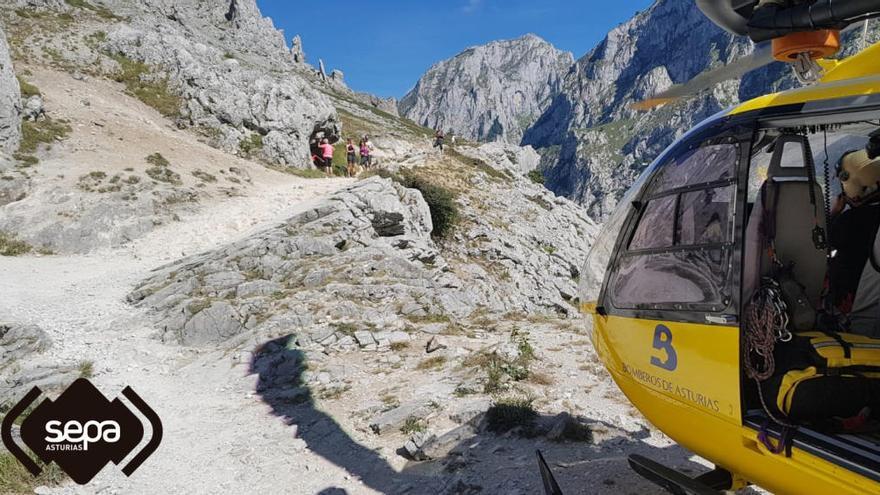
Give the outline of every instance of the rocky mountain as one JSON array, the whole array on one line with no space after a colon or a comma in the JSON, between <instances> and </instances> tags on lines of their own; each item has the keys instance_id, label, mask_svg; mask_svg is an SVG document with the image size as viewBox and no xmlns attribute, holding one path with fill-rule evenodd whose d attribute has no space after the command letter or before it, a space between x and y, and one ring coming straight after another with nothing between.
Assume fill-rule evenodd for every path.
<instances>
[{"instance_id":1,"label":"rocky mountain","mask_svg":"<svg viewBox=\"0 0 880 495\"><path fill-rule=\"evenodd\" d=\"M0 162L0 417L34 384L52 396L78 377L88 377L109 396L130 385L156 409L167 429L161 448L132 478L104 469L93 485L114 493L278 492L293 486L302 493L536 493L540 488L527 453L539 447L557 463L596 460L606 474L571 472L566 480L593 493L652 493L646 482L629 473L619 449L641 452L664 445L664 455L684 464L691 455L653 434L607 379L586 335L576 296L581 266L599 228L580 206L534 182L540 156L533 149L498 141L481 145L462 141L441 153L431 147L432 130L395 115L393 103L347 89L341 72L326 74L305 63L302 39L290 49L252 1L16 0L0 11L0 31L7 36L10 61L0 57L0 116L22 135ZM375 170L355 178L344 177L344 156L338 157L333 178L311 168L308 158L312 138L348 139L368 134L375 145ZM58 477L31 479L0 449L0 493L26 493L68 494L77 490Z\"/></svg>"},{"instance_id":2,"label":"rocky mountain","mask_svg":"<svg viewBox=\"0 0 880 495\"><path fill-rule=\"evenodd\" d=\"M543 156L543 168L550 188L586 206L594 217L603 218L611 213L624 192L647 165L678 136L700 121L737 102L773 89L784 89L795 84L787 69L780 63L748 74L740 81L728 81L689 99L647 112L634 111L629 106L677 83L685 82L705 70L727 63L751 52L753 46L749 40L731 35L714 25L699 11L694 2L678 0L658 0L649 8L611 31L599 45L579 60L565 78L562 90L545 113L525 134L523 143L536 147Z\"/></svg>"},{"instance_id":3,"label":"rocky mountain","mask_svg":"<svg viewBox=\"0 0 880 495\"><path fill-rule=\"evenodd\" d=\"M542 170L551 189L585 206L593 218L601 220L613 211L620 198L649 163L677 137L702 120L738 102L766 93L794 87L797 83L785 64L777 63L749 73L740 80L731 80L693 97L647 112L632 110L630 105L709 69L749 54L754 48L749 40L729 34L710 22L690 0L657 0L648 8L608 33L601 43L569 67L558 70L561 80L546 84L534 103L545 110L521 133L508 133L507 140L536 148L542 156ZM484 141L497 137L486 131L485 122L494 122L495 113L508 113L508 104L523 93L516 87L484 84L487 63L471 63L477 54L494 53L497 43L471 49L432 68L401 104L402 114L425 124L443 123L455 132ZM507 58L524 58L530 48L508 43ZM852 33L844 53L850 53L861 41L861 33ZM880 39L880 26L874 22L867 41Z\"/></svg>"},{"instance_id":4,"label":"rocky mountain","mask_svg":"<svg viewBox=\"0 0 880 495\"><path fill-rule=\"evenodd\" d=\"M468 49L451 59L435 64L399 103L400 114L424 126L448 130L470 139L485 141L500 140L518 145L525 131L543 114L561 88L563 78L573 63L573 55L557 49L539 37L529 34L518 39L496 42Z\"/></svg>"}]
</instances>

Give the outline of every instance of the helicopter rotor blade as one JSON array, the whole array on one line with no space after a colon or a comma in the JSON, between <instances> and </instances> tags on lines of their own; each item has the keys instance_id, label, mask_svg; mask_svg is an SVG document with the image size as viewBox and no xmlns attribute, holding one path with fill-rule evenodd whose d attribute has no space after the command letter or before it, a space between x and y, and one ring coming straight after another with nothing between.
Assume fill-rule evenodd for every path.
<instances>
[{"instance_id":1,"label":"helicopter rotor blade","mask_svg":"<svg viewBox=\"0 0 880 495\"><path fill-rule=\"evenodd\" d=\"M654 95L650 98L633 104L632 108L638 110L648 110L660 105L671 102L683 97L689 96L710 88L721 82L741 77L751 71L770 64L774 62L770 43L766 42L756 45L752 53L723 66L703 72L685 83L673 85L668 89Z\"/></svg>"},{"instance_id":2,"label":"helicopter rotor blade","mask_svg":"<svg viewBox=\"0 0 880 495\"><path fill-rule=\"evenodd\" d=\"M685 83L677 84L664 91L656 94L645 100L631 104L631 108L637 110L649 110L658 106L672 102L684 97L694 95L704 90L709 89L721 82L740 78L750 71L755 70L775 62L772 51L772 44L769 40L756 44L752 53L723 66L703 72ZM863 26L861 21L849 25L839 33L842 37Z\"/></svg>"}]
</instances>

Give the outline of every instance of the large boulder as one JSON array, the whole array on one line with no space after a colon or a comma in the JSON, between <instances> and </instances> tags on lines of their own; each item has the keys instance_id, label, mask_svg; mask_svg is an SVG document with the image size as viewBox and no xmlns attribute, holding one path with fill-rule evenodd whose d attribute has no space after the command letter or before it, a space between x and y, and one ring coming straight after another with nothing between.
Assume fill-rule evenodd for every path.
<instances>
[{"instance_id":1,"label":"large boulder","mask_svg":"<svg viewBox=\"0 0 880 495\"><path fill-rule=\"evenodd\" d=\"M14 71L9 49L3 30L0 28L0 157L13 153L17 150L21 137L21 118L22 106L20 96L20 87Z\"/></svg>"}]
</instances>

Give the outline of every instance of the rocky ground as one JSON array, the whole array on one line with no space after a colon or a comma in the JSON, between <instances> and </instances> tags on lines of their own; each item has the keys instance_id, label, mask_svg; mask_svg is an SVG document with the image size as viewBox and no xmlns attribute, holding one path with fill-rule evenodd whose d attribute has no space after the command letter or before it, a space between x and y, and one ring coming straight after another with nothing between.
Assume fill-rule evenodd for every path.
<instances>
[{"instance_id":1,"label":"rocky ground","mask_svg":"<svg viewBox=\"0 0 880 495\"><path fill-rule=\"evenodd\" d=\"M541 159L531 148L462 142L443 156L431 148L430 131L398 118L389 103L349 91L338 74L327 79L303 62L301 44L292 53L251 2L238 1L240 17L224 21L226 8L204 2L73 2L22 0L0 14L12 56L0 68L14 67L17 78L0 77L0 96L20 95L4 120L0 250L0 281L0 411L35 384L53 394L78 376L88 376L111 398L130 385L158 412L166 428L162 447L132 478L107 468L87 487L64 484L37 488L37 493L225 493L234 492L337 493L538 493L540 481L533 451L542 449L567 493L660 493L627 469L626 455L638 452L689 472L706 470L702 462L651 428L608 379L590 344L586 321L576 312L579 271L598 227L581 209L526 177ZM335 133L336 138L371 134L383 172L354 179L318 178L303 161L311 137ZM0 484L3 490L28 493L28 487Z\"/></svg>"}]
</instances>

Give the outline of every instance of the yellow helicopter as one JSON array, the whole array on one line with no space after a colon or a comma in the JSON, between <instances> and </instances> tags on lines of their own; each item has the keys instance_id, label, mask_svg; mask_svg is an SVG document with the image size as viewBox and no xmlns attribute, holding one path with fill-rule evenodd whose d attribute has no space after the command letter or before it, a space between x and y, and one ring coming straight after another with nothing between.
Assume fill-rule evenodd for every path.
<instances>
[{"instance_id":1,"label":"yellow helicopter","mask_svg":"<svg viewBox=\"0 0 880 495\"><path fill-rule=\"evenodd\" d=\"M854 239L850 233L831 231L832 206L849 174L839 166L857 156L861 165L880 156L880 43L865 47L857 54L841 61L828 58L841 50L841 37L880 15L879 0L696 0L701 10L715 23L734 34L749 36L757 45L752 55L664 92L638 106L646 109L691 94L777 60L791 63L806 86L750 100L708 119L676 141L646 170L605 225L588 258L580 296L582 311L592 314L595 349L620 389L647 419L675 441L716 465L716 470L694 479L641 456L628 459L634 471L675 494L712 494L756 485L778 494L855 494L880 492L880 394L872 393L880 379L880 340L847 332L842 315L828 314L829 270L835 260L834 238ZM550 495L562 493L539 453L545 488ZM796 346L799 352L813 352L809 366L785 361ZM850 194L850 211L864 205ZM876 239L871 235L863 251L869 252ZM872 199L875 205L880 198L879 181ZM880 293L873 293L871 302L880 304ZM878 406L872 419L870 405Z\"/></svg>"}]
</instances>

